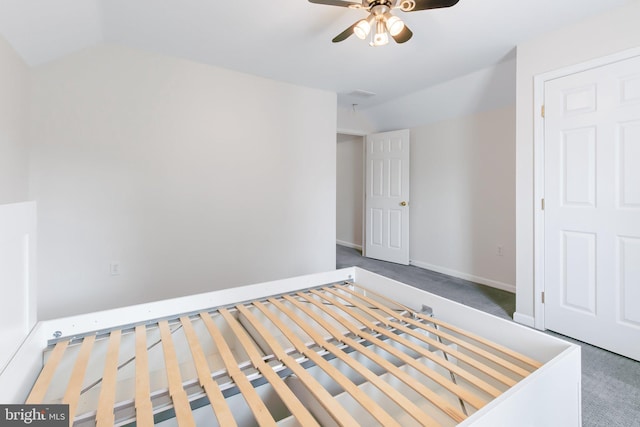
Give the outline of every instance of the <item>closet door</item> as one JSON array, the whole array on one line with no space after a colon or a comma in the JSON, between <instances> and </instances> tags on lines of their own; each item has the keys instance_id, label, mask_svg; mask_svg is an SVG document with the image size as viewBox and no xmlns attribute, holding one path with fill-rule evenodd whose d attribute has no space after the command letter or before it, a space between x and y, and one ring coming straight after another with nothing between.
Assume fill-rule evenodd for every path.
<instances>
[{"instance_id":1,"label":"closet door","mask_svg":"<svg viewBox=\"0 0 640 427\"><path fill-rule=\"evenodd\" d=\"M635 57L546 82L545 89L545 324L547 328L640 361L640 241L640 57Z\"/></svg>"}]
</instances>

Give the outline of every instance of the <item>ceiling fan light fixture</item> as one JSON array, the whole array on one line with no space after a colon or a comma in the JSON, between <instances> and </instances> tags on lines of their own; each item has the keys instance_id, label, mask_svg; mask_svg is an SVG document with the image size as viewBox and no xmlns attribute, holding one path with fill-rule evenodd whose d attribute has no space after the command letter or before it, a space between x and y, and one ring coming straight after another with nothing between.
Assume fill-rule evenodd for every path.
<instances>
[{"instance_id":1,"label":"ceiling fan light fixture","mask_svg":"<svg viewBox=\"0 0 640 427\"><path fill-rule=\"evenodd\" d=\"M360 39L363 40L367 37L370 32L371 28L371 26L368 20L367 19L363 19L357 23L353 30L354 34Z\"/></svg>"},{"instance_id":2,"label":"ceiling fan light fixture","mask_svg":"<svg viewBox=\"0 0 640 427\"><path fill-rule=\"evenodd\" d=\"M386 30L385 23L379 20L376 24L376 32L373 38L373 41L369 44L376 47L383 46L389 43L389 38L388 34Z\"/></svg>"},{"instance_id":3,"label":"ceiling fan light fixture","mask_svg":"<svg viewBox=\"0 0 640 427\"><path fill-rule=\"evenodd\" d=\"M354 34L360 39L365 39L370 33L371 37L370 46L379 46L388 44L390 35L397 44L404 44L413 37L413 33L401 19L391 14L393 9L400 9L404 12L409 12L452 7L457 4L460 0L307 0L311 3L322 4L332 6L347 7L353 9L359 9L368 11L369 15L367 19L357 21L331 40L335 43L342 42ZM375 23L375 32L371 28Z\"/></svg>"},{"instance_id":4,"label":"ceiling fan light fixture","mask_svg":"<svg viewBox=\"0 0 640 427\"><path fill-rule=\"evenodd\" d=\"M395 36L401 33L405 26L404 22L398 17L390 14L384 14L389 16L385 16L386 20L386 27L389 32L390 36Z\"/></svg>"}]
</instances>

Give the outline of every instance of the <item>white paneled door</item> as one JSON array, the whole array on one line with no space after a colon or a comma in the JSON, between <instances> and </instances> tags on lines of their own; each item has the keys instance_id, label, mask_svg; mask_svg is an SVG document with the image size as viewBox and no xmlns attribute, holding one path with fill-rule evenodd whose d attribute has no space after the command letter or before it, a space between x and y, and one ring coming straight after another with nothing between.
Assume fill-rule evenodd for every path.
<instances>
[{"instance_id":1,"label":"white paneled door","mask_svg":"<svg viewBox=\"0 0 640 427\"><path fill-rule=\"evenodd\" d=\"M640 56L545 82L545 212L545 327L640 361Z\"/></svg>"},{"instance_id":2,"label":"white paneled door","mask_svg":"<svg viewBox=\"0 0 640 427\"><path fill-rule=\"evenodd\" d=\"M407 265L409 264L409 129L368 135L366 139L366 150L365 159L366 163L365 218L365 256L386 261Z\"/></svg>"}]
</instances>

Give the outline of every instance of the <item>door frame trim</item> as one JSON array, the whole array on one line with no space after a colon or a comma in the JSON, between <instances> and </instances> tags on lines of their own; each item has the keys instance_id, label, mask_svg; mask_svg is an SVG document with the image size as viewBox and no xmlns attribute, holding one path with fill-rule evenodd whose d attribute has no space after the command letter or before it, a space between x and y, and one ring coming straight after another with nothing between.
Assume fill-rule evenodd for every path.
<instances>
[{"instance_id":1,"label":"door frame trim","mask_svg":"<svg viewBox=\"0 0 640 427\"><path fill-rule=\"evenodd\" d=\"M544 155L544 119L540 112L545 102L544 95L546 82L552 80L632 58L640 55L640 47L636 47L613 54L608 55L540 74L534 76L533 86L534 116L534 193L533 204L534 212L534 325L536 329L545 330L545 316L544 305L542 301L542 294L545 289L545 267L544 263L545 251L545 241L544 237L545 225L544 212L541 205L541 201L544 197L544 178L545 174Z\"/></svg>"}]
</instances>

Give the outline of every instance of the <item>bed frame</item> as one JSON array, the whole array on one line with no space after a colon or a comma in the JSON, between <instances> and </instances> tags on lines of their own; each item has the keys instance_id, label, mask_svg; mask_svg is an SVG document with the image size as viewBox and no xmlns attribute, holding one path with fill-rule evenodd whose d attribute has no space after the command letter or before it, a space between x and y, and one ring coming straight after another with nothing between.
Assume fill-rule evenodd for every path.
<instances>
[{"instance_id":1,"label":"bed frame","mask_svg":"<svg viewBox=\"0 0 640 427\"><path fill-rule=\"evenodd\" d=\"M36 404L68 403L75 425L191 425L286 426L337 425L429 426L580 425L580 347L355 267L337 271L260 284L38 323L0 377L0 402Z\"/></svg>"}]
</instances>

